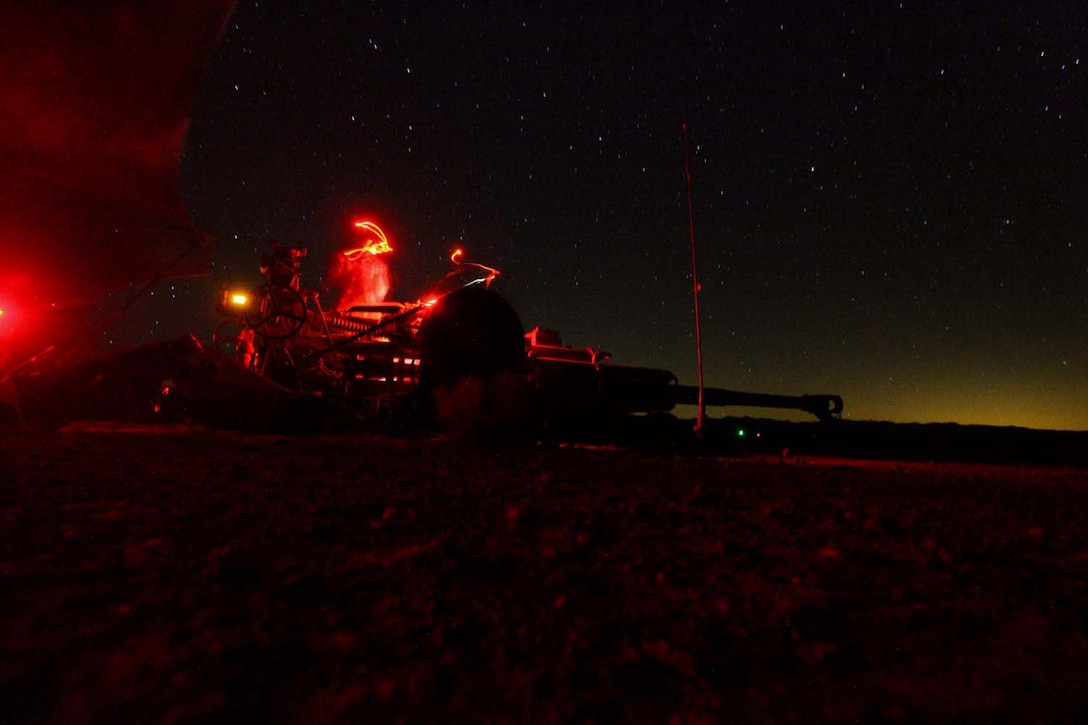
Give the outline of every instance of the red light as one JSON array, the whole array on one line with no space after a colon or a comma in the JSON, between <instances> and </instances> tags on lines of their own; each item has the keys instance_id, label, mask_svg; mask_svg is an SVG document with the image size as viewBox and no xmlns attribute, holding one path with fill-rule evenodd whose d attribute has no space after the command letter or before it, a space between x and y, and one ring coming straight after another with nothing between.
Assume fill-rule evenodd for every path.
<instances>
[{"instance_id":1,"label":"red light","mask_svg":"<svg viewBox=\"0 0 1088 725\"><path fill-rule=\"evenodd\" d=\"M484 282L485 286L490 286L491 282L500 274L499 270L476 262L466 262L462 261L464 254L463 249L458 247L454 249L450 257L451 262L460 267L465 267L477 269L486 273L486 278L477 281Z\"/></svg>"},{"instance_id":2,"label":"red light","mask_svg":"<svg viewBox=\"0 0 1088 725\"><path fill-rule=\"evenodd\" d=\"M386 234L375 222L367 220L356 220L351 224L359 237L351 248L345 249L331 258L328 277L332 285L340 290L340 299L337 306L340 310L355 306L375 303L384 300L391 283L388 266L381 256L393 251Z\"/></svg>"},{"instance_id":3,"label":"red light","mask_svg":"<svg viewBox=\"0 0 1088 725\"><path fill-rule=\"evenodd\" d=\"M375 256L393 251L383 230L376 223L366 220L354 221L354 227L368 233L374 237L362 246L346 250L342 252L349 260L353 261L366 254Z\"/></svg>"}]
</instances>

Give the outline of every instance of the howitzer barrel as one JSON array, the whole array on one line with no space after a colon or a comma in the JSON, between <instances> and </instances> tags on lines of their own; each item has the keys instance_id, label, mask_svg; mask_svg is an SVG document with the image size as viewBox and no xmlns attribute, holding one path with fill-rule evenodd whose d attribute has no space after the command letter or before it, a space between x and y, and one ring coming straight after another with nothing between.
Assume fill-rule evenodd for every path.
<instances>
[{"instance_id":1,"label":"howitzer barrel","mask_svg":"<svg viewBox=\"0 0 1088 725\"><path fill-rule=\"evenodd\" d=\"M841 413L843 406L842 397L835 395L806 395L796 396L743 392L712 388L704 388L703 393L704 404L708 406L735 406L788 409L800 410L812 414L822 421L827 420ZM699 401L699 388L695 386L676 386L674 392L676 403L697 405Z\"/></svg>"}]
</instances>

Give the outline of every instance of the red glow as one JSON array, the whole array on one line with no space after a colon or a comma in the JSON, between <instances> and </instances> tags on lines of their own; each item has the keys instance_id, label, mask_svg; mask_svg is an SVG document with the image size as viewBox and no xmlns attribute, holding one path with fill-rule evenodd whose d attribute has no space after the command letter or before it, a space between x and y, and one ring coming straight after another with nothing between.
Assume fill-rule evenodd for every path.
<instances>
[{"instance_id":1,"label":"red glow","mask_svg":"<svg viewBox=\"0 0 1088 725\"><path fill-rule=\"evenodd\" d=\"M8 304L7 299L0 302L0 333L6 333L13 330L17 322L17 308Z\"/></svg>"},{"instance_id":2,"label":"red glow","mask_svg":"<svg viewBox=\"0 0 1088 725\"><path fill-rule=\"evenodd\" d=\"M391 252L393 251L383 230L375 223L367 220L355 221L353 226L367 233L367 242L362 246L342 251L350 260L355 261L360 257L368 254L374 256Z\"/></svg>"},{"instance_id":3,"label":"red glow","mask_svg":"<svg viewBox=\"0 0 1088 725\"><path fill-rule=\"evenodd\" d=\"M391 286L389 267L379 256L393 251L385 232L374 221L358 220L353 223L353 227L358 233L358 241L351 247L333 255L328 274L331 285L340 290L341 295L336 307L343 310L356 306L378 303L384 300Z\"/></svg>"},{"instance_id":4,"label":"red glow","mask_svg":"<svg viewBox=\"0 0 1088 725\"><path fill-rule=\"evenodd\" d=\"M20 364L46 349L55 347L51 344L68 330L60 324L70 321L51 307L40 305L27 305L26 296L16 293L3 295L0 299L0 379Z\"/></svg>"},{"instance_id":5,"label":"red glow","mask_svg":"<svg viewBox=\"0 0 1088 725\"><path fill-rule=\"evenodd\" d=\"M453 250L450 257L451 262L460 267L465 267L474 268L486 273L486 278L479 280L484 282L486 286L490 286L491 282L500 274L500 270L475 262L463 262L464 253L463 249L458 247Z\"/></svg>"}]
</instances>

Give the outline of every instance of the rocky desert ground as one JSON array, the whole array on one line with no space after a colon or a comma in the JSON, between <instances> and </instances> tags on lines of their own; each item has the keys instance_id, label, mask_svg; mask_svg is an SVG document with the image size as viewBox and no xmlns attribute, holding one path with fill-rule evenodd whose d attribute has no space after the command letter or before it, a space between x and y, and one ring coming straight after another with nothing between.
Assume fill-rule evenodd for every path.
<instances>
[{"instance_id":1,"label":"rocky desert ground","mask_svg":"<svg viewBox=\"0 0 1088 725\"><path fill-rule=\"evenodd\" d=\"M994 720L1083 721L1088 712L1088 479L1085 468L770 455L707 455L548 443L350 435L249 435L194 427L74 423L57 432L12 431L0 438L0 612L0 711L5 722L197 721L756 722Z\"/></svg>"}]
</instances>

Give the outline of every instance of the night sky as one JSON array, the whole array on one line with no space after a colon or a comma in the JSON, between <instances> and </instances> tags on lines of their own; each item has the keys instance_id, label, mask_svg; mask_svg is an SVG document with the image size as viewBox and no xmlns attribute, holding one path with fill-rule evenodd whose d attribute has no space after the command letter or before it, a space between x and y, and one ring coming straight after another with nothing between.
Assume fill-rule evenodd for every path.
<instances>
[{"instance_id":1,"label":"night sky","mask_svg":"<svg viewBox=\"0 0 1088 725\"><path fill-rule=\"evenodd\" d=\"M348 242L353 218L370 217L382 225L394 246L392 299L413 301L446 272L452 247L503 271L495 287L513 303L527 329L539 325L561 331L565 343L610 350L615 362L671 369L685 384L697 381L682 125L688 124L707 385L762 393L840 393L849 419L1088 429L1088 4L989 2L980 11L950 2L481 3L260 2L241 0L196 99L183 165L183 190L195 220L216 236L215 278L165 284L113 334L168 337L190 328L206 337L214 323L214 288L259 282L258 257L272 239L310 249L303 283L323 290L328 255Z\"/></svg>"}]
</instances>

